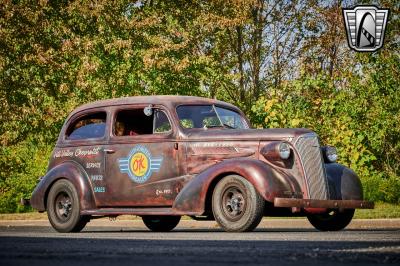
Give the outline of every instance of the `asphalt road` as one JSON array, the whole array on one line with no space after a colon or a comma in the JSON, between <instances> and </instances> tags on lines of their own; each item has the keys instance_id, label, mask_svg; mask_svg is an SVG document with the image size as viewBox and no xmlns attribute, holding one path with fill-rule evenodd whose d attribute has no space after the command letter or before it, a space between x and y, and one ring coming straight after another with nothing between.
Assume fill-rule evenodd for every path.
<instances>
[{"instance_id":1,"label":"asphalt road","mask_svg":"<svg viewBox=\"0 0 400 266\"><path fill-rule=\"evenodd\" d=\"M68 234L56 233L45 221L37 222L16 221L0 222L0 265L53 265L57 266L70 265L76 266L81 265L198 265L298 265L375 265L379 264L400 265L400 232L399 221L387 225L379 223L375 226L367 222L353 225L346 230L338 232L319 232L313 229L303 220L284 221L278 220L263 222L254 233L226 233L217 228L214 222L205 222L183 221L173 232L165 233L150 232L138 221L118 221L113 223L105 220L92 222L80 233Z\"/></svg>"}]
</instances>

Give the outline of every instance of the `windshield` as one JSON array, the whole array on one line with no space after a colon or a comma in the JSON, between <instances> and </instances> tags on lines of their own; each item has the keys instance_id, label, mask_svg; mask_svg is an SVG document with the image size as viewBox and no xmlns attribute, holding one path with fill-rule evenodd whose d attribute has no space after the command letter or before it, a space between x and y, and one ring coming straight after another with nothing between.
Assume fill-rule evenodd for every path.
<instances>
[{"instance_id":1,"label":"windshield","mask_svg":"<svg viewBox=\"0 0 400 266\"><path fill-rule=\"evenodd\" d=\"M181 126L188 129L195 128L208 128L221 127L231 129L245 129L249 128L249 127L245 119L238 113L229 109L223 108L218 106L210 105L183 105L177 107L177 112Z\"/></svg>"}]
</instances>

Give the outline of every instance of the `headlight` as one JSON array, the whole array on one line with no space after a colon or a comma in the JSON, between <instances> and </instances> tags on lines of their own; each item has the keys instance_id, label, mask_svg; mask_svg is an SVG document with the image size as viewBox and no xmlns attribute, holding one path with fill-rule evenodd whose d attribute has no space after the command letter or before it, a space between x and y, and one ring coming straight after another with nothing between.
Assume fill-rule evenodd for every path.
<instances>
[{"instance_id":1,"label":"headlight","mask_svg":"<svg viewBox=\"0 0 400 266\"><path fill-rule=\"evenodd\" d=\"M331 146L328 146L324 147L324 156L327 161L331 163L332 163L336 162L338 157L336 148Z\"/></svg>"},{"instance_id":2,"label":"headlight","mask_svg":"<svg viewBox=\"0 0 400 266\"><path fill-rule=\"evenodd\" d=\"M282 159L288 159L290 157L290 153L291 153L289 144L288 144L285 142L281 142L278 147L278 151L281 158Z\"/></svg>"}]
</instances>

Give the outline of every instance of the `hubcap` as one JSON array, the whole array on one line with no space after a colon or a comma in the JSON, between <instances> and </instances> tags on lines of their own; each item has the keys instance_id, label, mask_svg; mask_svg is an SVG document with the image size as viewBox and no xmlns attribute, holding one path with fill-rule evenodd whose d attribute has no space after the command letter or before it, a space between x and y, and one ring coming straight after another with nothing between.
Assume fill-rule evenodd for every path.
<instances>
[{"instance_id":1,"label":"hubcap","mask_svg":"<svg viewBox=\"0 0 400 266\"><path fill-rule=\"evenodd\" d=\"M222 198L222 202L223 210L229 220L234 221L240 219L243 215L246 208L246 202L242 191L237 187L228 187L223 194Z\"/></svg>"},{"instance_id":2,"label":"hubcap","mask_svg":"<svg viewBox=\"0 0 400 266\"><path fill-rule=\"evenodd\" d=\"M62 192L58 194L55 201L55 206L56 214L59 219L64 221L69 219L72 209L72 201L70 197L67 193L63 192Z\"/></svg>"}]
</instances>

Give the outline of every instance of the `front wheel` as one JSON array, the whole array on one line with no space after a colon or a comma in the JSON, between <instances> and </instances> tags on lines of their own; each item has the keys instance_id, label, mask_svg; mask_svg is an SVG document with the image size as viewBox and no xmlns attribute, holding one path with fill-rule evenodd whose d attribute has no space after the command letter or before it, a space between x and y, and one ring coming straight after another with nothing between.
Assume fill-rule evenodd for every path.
<instances>
[{"instance_id":1,"label":"front wheel","mask_svg":"<svg viewBox=\"0 0 400 266\"><path fill-rule=\"evenodd\" d=\"M179 216L143 216L142 219L144 223L151 231L160 232L167 232L172 230L177 226L180 221L181 217Z\"/></svg>"},{"instance_id":2,"label":"front wheel","mask_svg":"<svg viewBox=\"0 0 400 266\"><path fill-rule=\"evenodd\" d=\"M251 183L241 176L235 175L230 175L225 177L219 182L217 183L212 196L212 208L214 217L220 226L226 231L235 232L252 231L260 222L263 216L265 201L259 194Z\"/></svg>"},{"instance_id":3,"label":"front wheel","mask_svg":"<svg viewBox=\"0 0 400 266\"><path fill-rule=\"evenodd\" d=\"M47 210L48 218L53 228L59 232L77 232L81 231L89 220L89 216L80 216L80 206L78 198L78 194L74 186L70 181L64 179L58 181L52 186L48 195L47 204Z\"/></svg>"},{"instance_id":4,"label":"front wheel","mask_svg":"<svg viewBox=\"0 0 400 266\"><path fill-rule=\"evenodd\" d=\"M344 211L334 210L326 213L320 214L311 214L307 216L310 223L317 229L321 231L338 231L344 229L351 221L354 215L355 209L345 209Z\"/></svg>"}]
</instances>

